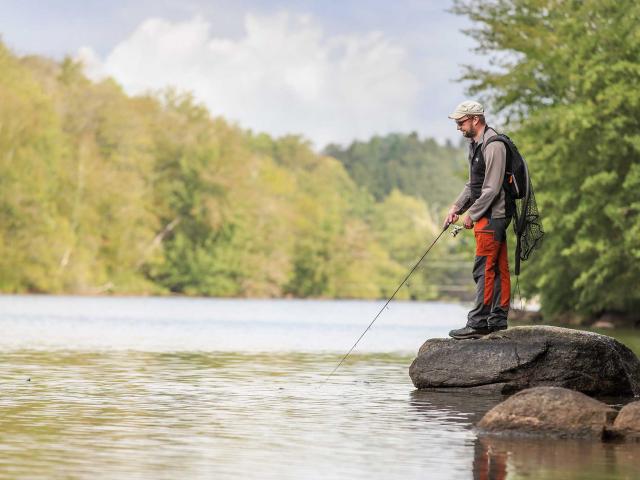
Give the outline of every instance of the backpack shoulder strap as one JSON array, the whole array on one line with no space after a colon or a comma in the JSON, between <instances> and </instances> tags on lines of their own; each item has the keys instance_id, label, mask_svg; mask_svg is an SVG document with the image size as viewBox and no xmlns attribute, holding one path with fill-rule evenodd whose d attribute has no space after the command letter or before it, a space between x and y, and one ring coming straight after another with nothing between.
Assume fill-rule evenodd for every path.
<instances>
[{"instance_id":1,"label":"backpack shoulder strap","mask_svg":"<svg viewBox=\"0 0 640 480\"><path fill-rule=\"evenodd\" d=\"M497 141L503 143L507 149L510 149L510 139L505 135L499 132L492 127L487 126L483 135L485 135L489 129L493 130L496 134L488 139L483 141L482 147L481 147L483 154L487 146L492 143Z\"/></svg>"},{"instance_id":2,"label":"backpack shoulder strap","mask_svg":"<svg viewBox=\"0 0 640 480\"><path fill-rule=\"evenodd\" d=\"M490 144L497 141L502 143L509 148L511 148L511 144L512 144L511 140L506 135L496 132L496 135L495 135L483 142L483 149Z\"/></svg>"},{"instance_id":3,"label":"backpack shoulder strap","mask_svg":"<svg viewBox=\"0 0 640 480\"><path fill-rule=\"evenodd\" d=\"M505 144L506 154L506 171L511 171L511 160L513 153L513 144L508 136L504 134L498 132L492 128L497 134L483 142L482 149L483 155L486 148L490 143L499 142Z\"/></svg>"}]
</instances>

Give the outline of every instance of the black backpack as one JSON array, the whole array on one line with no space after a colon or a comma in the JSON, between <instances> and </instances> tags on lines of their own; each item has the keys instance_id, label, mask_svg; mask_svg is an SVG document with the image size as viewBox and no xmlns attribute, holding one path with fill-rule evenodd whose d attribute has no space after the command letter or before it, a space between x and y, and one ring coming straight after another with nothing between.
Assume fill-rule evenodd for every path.
<instances>
[{"instance_id":1,"label":"black backpack","mask_svg":"<svg viewBox=\"0 0 640 480\"><path fill-rule=\"evenodd\" d=\"M526 162L513 142L506 134L497 134L486 141L484 148L494 141L500 141L505 145L507 152L507 163L503 187L506 193L512 200L521 199L527 197L530 184L528 169Z\"/></svg>"},{"instance_id":2,"label":"black backpack","mask_svg":"<svg viewBox=\"0 0 640 480\"><path fill-rule=\"evenodd\" d=\"M516 238L515 265L515 275L518 276L520 272L520 261L526 261L534 249L539 247L544 233L526 161L510 138L503 134L497 134L486 141L484 147L495 141L500 141L505 145L507 154L507 162L503 187L506 196L507 212L513 216L513 225Z\"/></svg>"}]
</instances>

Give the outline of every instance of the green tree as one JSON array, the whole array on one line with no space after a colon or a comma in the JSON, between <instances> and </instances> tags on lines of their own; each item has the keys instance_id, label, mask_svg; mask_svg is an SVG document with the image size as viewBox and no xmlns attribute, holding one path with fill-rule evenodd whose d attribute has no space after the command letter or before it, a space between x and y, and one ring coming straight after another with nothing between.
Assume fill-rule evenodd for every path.
<instances>
[{"instance_id":1,"label":"green tree","mask_svg":"<svg viewBox=\"0 0 640 480\"><path fill-rule=\"evenodd\" d=\"M150 261L147 270L151 279L173 292L190 294L230 296L241 294L241 283L244 273L240 254L249 237L245 230L246 220L234 210L230 196L246 172L242 162L246 155L239 133L222 122L213 120L205 108L195 103L190 95L181 95L169 90L164 97L153 126L155 166L153 176L153 187L160 220L165 233L162 244L162 254Z\"/></svg>"},{"instance_id":2,"label":"green tree","mask_svg":"<svg viewBox=\"0 0 640 480\"><path fill-rule=\"evenodd\" d=\"M377 236L385 249L390 252L390 256L400 267L397 275L387 278L385 285L385 295L391 295L404 275L413 267L428 245L439 232L438 228L431 218L426 205L421 199L402 194L398 190L394 190L384 200L376 205L375 216L375 227ZM432 299L437 296L437 290L432 273L429 262L425 262L413 276L406 286L399 294L399 298Z\"/></svg>"},{"instance_id":3,"label":"green tree","mask_svg":"<svg viewBox=\"0 0 640 480\"><path fill-rule=\"evenodd\" d=\"M61 290L60 266L66 240L71 234L58 199L64 188L61 178L66 145L52 99L34 78L29 69L10 53L4 46L0 45L0 135L0 247L2 251L0 258L0 287L3 291L16 292L27 289L35 292L56 291Z\"/></svg>"},{"instance_id":4,"label":"green tree","mask_svg":"<svg viewBox=\"0 0 640 480\"><path fill-rule=\"evenodd\" d=\"M96 83L89 82L82 73L79 65L66 59L58 71L54 98L68 146L64 161L64 171L60 178L67 191L59 197L63 213L68 222L73 235L65 247L62 261L64 288L82 292L109 290L117 292L145 291L150 287L138 267L159 224L153 209L153 196L148 180L152 171L151 139L148 126L147 107L143 102L130 99L112 80Z\"/></svg>"},{"instance_id":5,"label":"green tree","mask_svg":"<svg viewBox=\"0 0 640 480\"><path fill-rule=\"evenodd\" d=\"M540 255L530 264L525 264L523 278L528 295L539 294L544 312L549 315L576 312L589 317L608 311L637 312L640 307L640 292L630 287L640 280L640 217L640 93L637 87L640 77L640 4L630 0L501 0L488 2L457 1L455 11L470 18L477 25L468 33L478 41L478 51L491 57L485 69L468 67L464 79L470 82L470 93L481 93L494 110L503 112L518 143L529 161L547 234Z\"/></svg>"}]
</instances>

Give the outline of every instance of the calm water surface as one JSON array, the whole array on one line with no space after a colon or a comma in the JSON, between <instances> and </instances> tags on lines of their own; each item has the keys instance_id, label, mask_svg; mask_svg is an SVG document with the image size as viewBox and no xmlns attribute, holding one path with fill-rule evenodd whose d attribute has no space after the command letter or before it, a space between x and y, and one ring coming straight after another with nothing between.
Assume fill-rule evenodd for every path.
<instances>
[{"instance_id":1,"label":"calm water surface","mask_svg":"<svg viewBox=\"0 0 640 480\"><path fill-rule=\"evenodd\" d=\"M114 478L415 479L490 479L589 479L640 478L640 444L602 444L598 442L478 439L472 425L502 398L489 395L418 392L411 383L407 369L423 340L442 335L465 322L464 307L435 303L394 303L375 324L353 354L328 382L321 384L381 307L379 302L283 301L0 296L0 478Z\"/></svg>"}]
</instances>

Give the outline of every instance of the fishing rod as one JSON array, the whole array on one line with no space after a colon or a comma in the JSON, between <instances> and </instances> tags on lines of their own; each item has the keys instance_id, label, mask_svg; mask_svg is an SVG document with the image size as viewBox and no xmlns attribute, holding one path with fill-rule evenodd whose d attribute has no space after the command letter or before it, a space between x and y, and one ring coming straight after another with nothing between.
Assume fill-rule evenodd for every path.
<instances>
[{"instance_id":1,"label":"fishing rod","mask_svg":"<svg viewBox=\"0 0 640 480\"><path fill-rule=\"evenodd\" d=\"M393 299L402 287L417 268L435 244L452 223L446 223L443 229L409 272L383 306L368 326L356 341L349 351L344 356L330 374L326 377L321 386L325 384L333 374L337 371L344 361L354 349L367 332ZM463 227L456 226L452 232L452 236L456 236Z\"/></svg>"}]
</instances>

